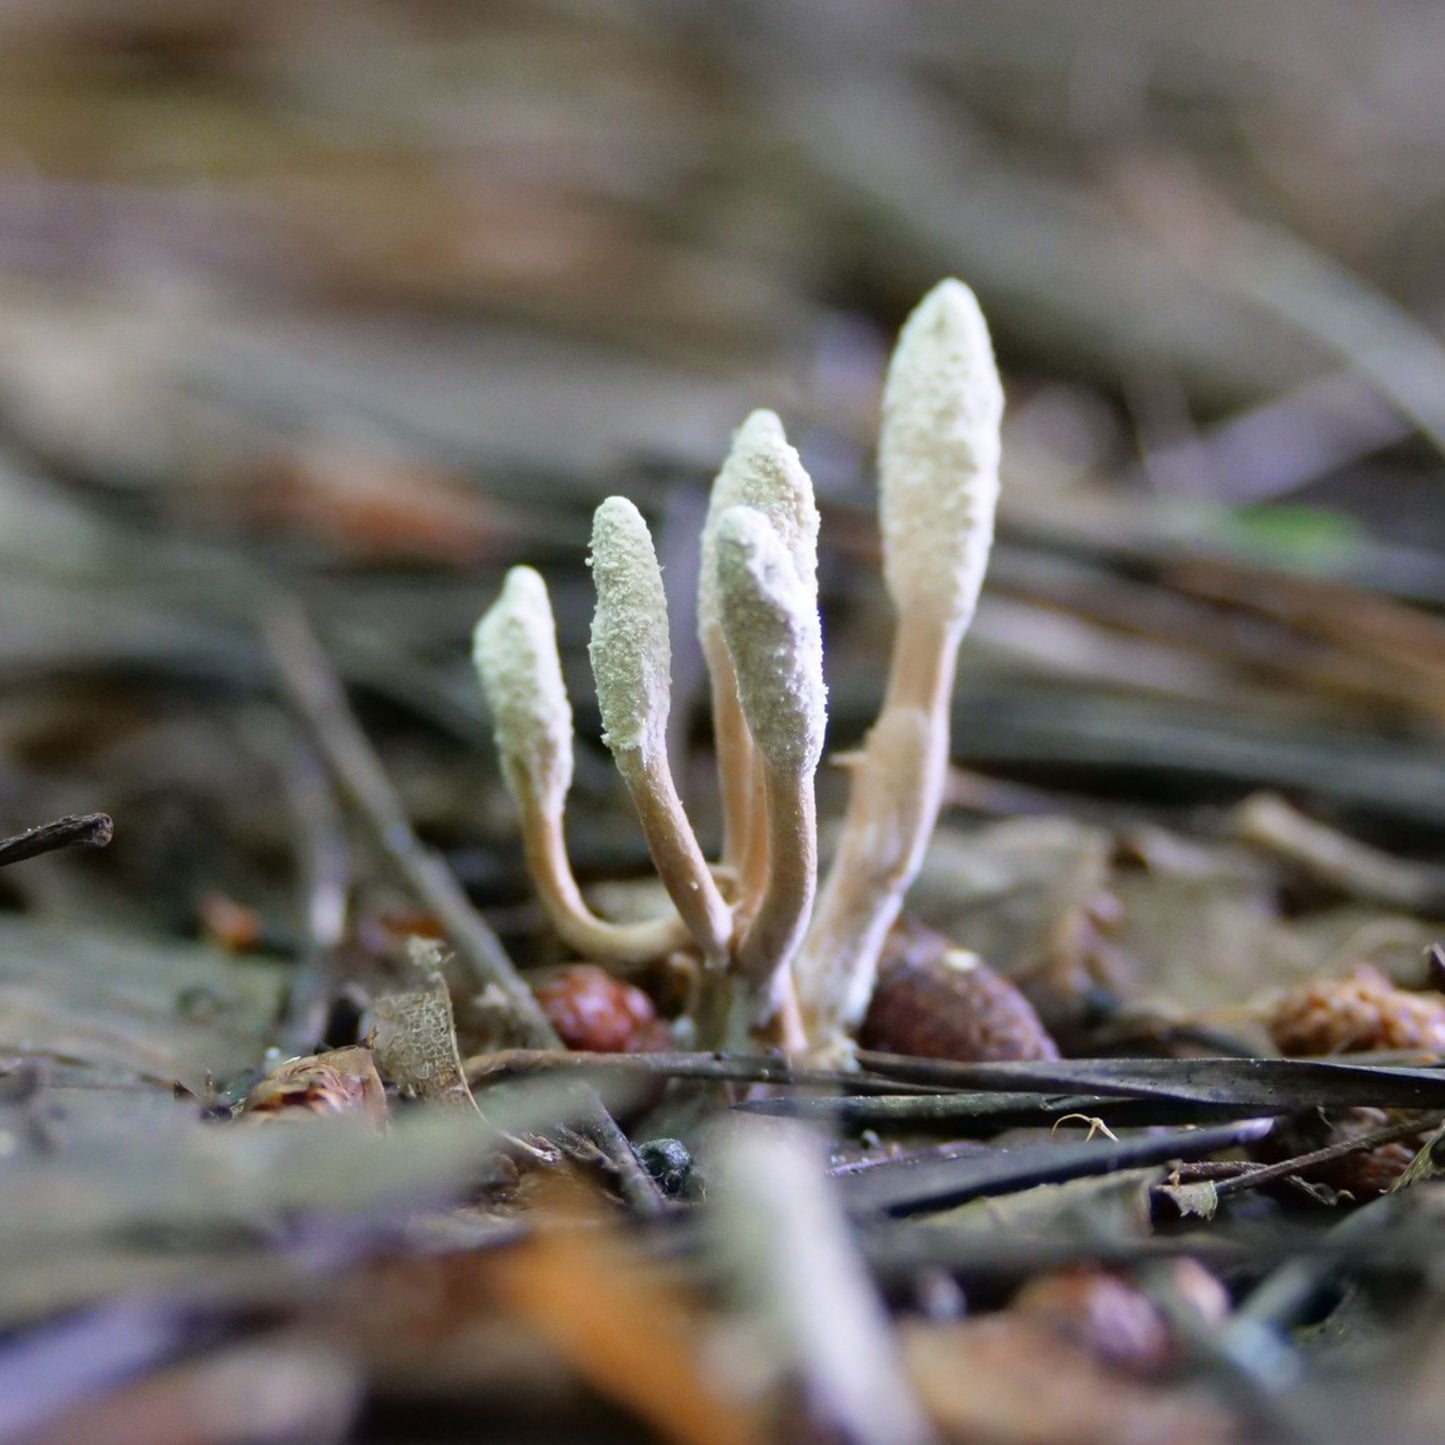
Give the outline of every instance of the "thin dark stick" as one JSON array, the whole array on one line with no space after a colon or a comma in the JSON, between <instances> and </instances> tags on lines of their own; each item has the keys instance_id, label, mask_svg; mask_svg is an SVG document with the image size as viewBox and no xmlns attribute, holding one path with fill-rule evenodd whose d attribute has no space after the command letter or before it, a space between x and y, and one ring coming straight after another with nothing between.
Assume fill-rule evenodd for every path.
<instances>
[{"instance_id":1,"label":"thin dark stick","mask_svg":"<svg viewBox=\"0 0 1445 1445\"><path fill-rule=\"evenodd\" d=\"M514 967L489 925L481 918L442 859L419 841L393 784L351 710L342 685L299 607L278 604L263 617L264 635L277 668L284 693L310 727L318 747L341 788L367 824L388 860L439 920L468 976L467 985L479 991L493 985L504 995L529 1046L556 1050L561 1044L531 992Z\"/></svg>"},{"instance_id":2,"label":"thin dark stick","mask_svg":"<svg viewBox=\"0 0 1445 1445\"><path fill-rule=\"evenodd\" d=\"M345 935L351 882L350 862L341 807L315 749L297 734L282 767L284 789L295 830L303 935L300 956L291 976L285 1012L278 1031L277 1046L285 1054L310 1052L321 1040L338 982L336 952Z\"/></svg>"},{"instance_id":3,"label":"thin dark stick","mask_svg":"<svg viewBox=\"0 0 1445 1445\"><path fill-rule=\"evenodd\" d=\"M422 844L382 763L351 710L343 686L299 606L294 603L276 603L264 614L263 629L284 693L311 730L317 746L342 791L366 823L388 860L425 906L436 915L467 972L467 986L477 991L494 986L506 999L525 1042L536 1049L561 1050L561 1042L523 979L442 859ZM614 1168L625 1200L642 1213L657 1214L667 1207L661 1191L639 1161L629 1141L590 1086L577 1090L587 1130Z\"/></svg>"},{"instance_id":4,"label":"thin dark stick","mask_svg":"<svg viewBox=\"0 0 1445 1445\"><path fill-rule=\"evenodd\" d=\"M111 842L114 830L113 818L103 812L62 817L0 841L0 868L69 846L104 847Z\"/></svg>"},{"instance_id":5,"label":"thin dark stick","mask_svg":"<svg viewBox=\"0 0 1445 1445\"><path fill-rule=\"evenodd\" d=\"M1420 1116L1377 1129L1296 1157L1218 1182L1215 1186L1215 1195L1224 1196L1300 1173L1305 1170L1359 1152L1402 1140L1427 1131L1439 1122L1439 1114Z\"/></svg>"},{"instance_id":6,"label":"thin dark stick","mask_svg":"<svg viewBox=\"0 0 1445 1445\"><path fill-rule=\"evenodd\" d=\"M571 1070L587 1070L637 1076L757 1083L838 1090L846 1094L937 1095L940 1091L932 1085L914 1085L854 1072L796 1067L779 1058L755 1055L731 1055L706 1052L665 1052L629 1054L515 1049L472 1056L463 1063L467 1078L473 1086L483 1086L537 1073Z\"/></svg>"}]
</instances>

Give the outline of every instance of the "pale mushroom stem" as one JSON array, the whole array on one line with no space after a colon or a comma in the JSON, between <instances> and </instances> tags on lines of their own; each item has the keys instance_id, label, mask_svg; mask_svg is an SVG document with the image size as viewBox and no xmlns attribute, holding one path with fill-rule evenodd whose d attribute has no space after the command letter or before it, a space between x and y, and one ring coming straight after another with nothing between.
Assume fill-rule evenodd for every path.
<instances>
[{"instance_id":1,"label":"pale mushroom stem","mask_svg":"<svg viewBox=\"0 0 1445 1445\"><path fill-rule=\"evenodd\" d=\"M736 889L736 914L738 927L745 931L757 911L764 896L771 885L773 857L773 833L768 814L768 792L767 769L754 748L748 783L749 803L745 841L738 867Z\"/></svg>"},{"instance_id":2,"label":"pale mushroom stem","mask_svg":"<svg viewBox=\"0 0 1445 1445\"><path fill-rule=\"evenodd\" d=\"M759 984L737 975L726 980L726 989L720 994L725 1004L724 1013L713 1022L711 1034L700 1028L699 1037L704 1047L728 1050L776 1049L790 1055L803 1054L808 1047L808 1037L790 971L783 968Z\"/></svg>"},{"instance_id":3,"label":"pale mushroom stem","mask_svg":"<svg viewBox=\"0 0 1445 1445\"><path fill-rule=\"evenodd\" d=\"M765 765L763 771L766 830L771 867L768 885L755 915L748 924L738 947L737 968L742 975L757 981L793 957L810 917L816 888L816 808L811 776Z\"/></svg>"},{"instance_id":4,"label":"pale mushroom stem","mask_svg":"<svg viewBox=\"0 0 1445 1445\"><path fill-rule=\"evenodd\" d=\"M763 834L771 869L764 889L754 896L756 909L737 944L731 1021L728 1028L729 1042L746 1038L797 1053L807 1046L791 970L787 965L795 954L810 920L816 888L817 846L816 806L811 774L764 765L757 831Z\"/></svg>"},{"instance_id":5,"label":"pale mushroom stem","mask_svg":"<svg viewBox=\"0 0 1445 1445\"><path fill-rule=\"evenodd\" d=\"M814 1049L828 1051L860 1023L872 992L877 961L934 828L942 800L949 752L950 702L961 627L917 616L900 621L883 709L853 767L853 783L841 839L797 962L805 1022Z\"/></svg>"},{"instance_id":6,"label":"pale mushroom stem","mask_svg":"<svg viewBox=\"0 0 1445 1445\"><path fill-rule=\"evenodd\" d=\"M518 797L526 865L547 916L559 937L584 958L617 969L642 968L688 945L692 934L680 915L626 924L601 919L592 912L581 895L567 856L561 817L545 813L532 799Z\"/></svg>"},{"instance_id":7,"label":"pale mushroom stem","mask_svg":"<svg viewBox=\"0 0 1445 1445\"><path fill-rule=\"evenodd\" d=\"M753 770L753 748L738 696L736 677L719 627L705 640L703 649L710 680L714 736L722 816L722 840L719 858L720 866L725 872L742 875L748 850L754 797Z\"/></svg>"},{"instance_id":8,"label":"pale mushroom stem","mask_svg":"<svg viewBox=\"0 0 1445 1445\"><path fill-rule=\"evenodd\" d=\"M639 748L615 748L614 761L628 789L655 868L684 925L711 968L724 969L728 964L732 924L731 912L713 878L686 815L664 755Z\"/></svg>"}]
</instances>

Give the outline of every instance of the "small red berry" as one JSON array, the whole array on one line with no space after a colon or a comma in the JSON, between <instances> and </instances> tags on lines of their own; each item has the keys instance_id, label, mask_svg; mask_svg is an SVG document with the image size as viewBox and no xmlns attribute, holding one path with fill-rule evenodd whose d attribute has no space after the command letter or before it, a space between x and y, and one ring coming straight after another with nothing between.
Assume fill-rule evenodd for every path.
<instances>
[{"instance_id":1,"label":"small red berry","mask_svg":"<svg viewBox=\"0 0 1445 1445\"><path fill-rule=\"evenodd\" d=\"M576 964L557 970L533 988L537 998L554 1029L568 1048L582 1051L615 1053L660 1051L670 1046L670 1034L666 1022L659 1018L652 1000L644 991L591 964Z\"/></svg>"}]
</instances>

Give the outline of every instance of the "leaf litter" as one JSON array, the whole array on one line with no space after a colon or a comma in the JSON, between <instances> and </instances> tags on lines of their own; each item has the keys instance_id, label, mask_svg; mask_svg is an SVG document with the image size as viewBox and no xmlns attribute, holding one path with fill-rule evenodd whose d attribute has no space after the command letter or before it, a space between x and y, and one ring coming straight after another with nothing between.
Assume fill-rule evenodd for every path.
<instances>
[{"instance_id":1,"label":"leaf litter","mask_svg":"<svg viewBox=\"0 0 1445 1445\"><path fill-rule=\"evenodd\" d=\"M339 45L330 21L269 13L221 20L185 6L27 17L6 67L20 177L0 205L0 465L7 866L0 894L0 1438L198 1440L479 1438L1196 1440L1438 1434L1438 970L1441 674L1438 484L1438 344L1386 296L1423 298L1436 176L1399 163L1392 136L1434 154L1428 35L1371 21L1374 68L1285 3L1220 22L1049 5L1036 28L903 6L885 27L809 5L806 20L557 11L446 21L380 6ZM547 568L567 678L575 685L589 599L577 557L591 507L620 477L656 526L670 590L686 577L700 489L745 395L782 397L820 479L831 726L844 751L875 712L882 604L863 490L882 341L905 299L956 267L978 284L1011 365L1001 537L958 696L945 816L892 945L905 974L933 931L1020 990L1063 1057L1011 1062L858 1056L844 1067L698 1049L684 1027L655 1055L564 1054L530 987L565 958L535 910L464 666L467 631L507 565L528 556ZM641 860L610 778L582 745L568 838L596 906ZM695 737L700 670L678 649L674 762L711 835ZM32 857L37 832L107 808L112 849ZM685 958L642 973L663 1019L683 1020L700 984ZM1317 86L1352 97L1349 124L1318 125ZM248 912L221 951L216 897ZM1274 203L1278 231L1239 222ZM1215 265L1190 255L1190 217Z\"/></svg>"}]
</instances>

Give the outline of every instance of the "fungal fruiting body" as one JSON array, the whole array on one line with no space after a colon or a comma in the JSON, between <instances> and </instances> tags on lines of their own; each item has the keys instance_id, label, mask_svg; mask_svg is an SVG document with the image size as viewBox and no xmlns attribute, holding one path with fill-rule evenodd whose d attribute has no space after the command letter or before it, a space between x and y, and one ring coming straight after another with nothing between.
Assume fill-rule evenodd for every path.
<instances>
[{"instance_id":1,"label":"fungal fruiting body","mask_svg":"<svg viewBox=\"0 0 1445 1445\"><path fill-rule=\"evenodd\" d=\"M971 291L958 281L946 280L927 295L904 325L886 377L879 455L884 577L898 618L883 707L852 775L849 807L842 838L799 961L799 987L811 1042L824 1051L841 1045L867 1009L885 936L897 916L937 820L949 752L950 706L957 649L973 616L991 548L998 488L999 438L1003 398L986 323Z\"/></svg>"},{"instance_id":2,"label":"fungal fruiting body","mask_svg":"<svg viewBox=\"0 0 1445 1445\"><path fill-rule=\"evenodd\" d=\"M822 750L826 719L821 634L813 577L801 577L781 536L761 511L737 505L721 515L716 540L716 568L723 623L742 715L750 734L760 786L749 814L749 827L760 839L748 849L766 858L763 886L753 895L756 880L744 874L744 927L736 948L736 972L744 987L754 992L753 1023L763 1024L792 1008L788 971L811 914L816 884L817 857L814 777Z\"/></svg>"},{"instance_id":3,"label":"fungal fruiting body","mask_svg":"<svg viewBox=\"0 0 1445 1445\"><path fill-rule=\"evenodd\" d=\"M808 474L772 411L754 411L739 428L713 487L702 542L697 624L711 689L724 829L719 863L710 869L682 808L664 745L670 698L670 644L662 577L644 519L630 501L613 496L596 510L590 559L597 597L590 652L607 744L632 797L653 861L677 912L646 924L610 924L587 911L566 863L561 816L571 773L572 726L545 588L531 569L515 568L477 633L476 662L492 709L505 778L522 814L528 862L553 923L565 941L596 963L645 965L687 944L702 955L712 987L697 1023L706 1044L759 1042L819 1052L844 1051L872 993L880 952L936 822L949 747L949 707L956 653L973 614L991 546L997 489L1002 395L985 322L969 289L946 280L926 297L904 326L886 381L879 458L884 575L897 620L883 708L852 768L849 808L827 881L818 891L814 776L822 753L826 712L817 588L818 515Z\"/></svg>"},{"instance_id":4,"label":"fungal fruiting body","mask_svg":"<svg viewBox=\"0 0 1445 1445\"><path fill-rule=\"evenodd\" d=\"M505 781L519 809L527 866L552 925L567 944L595 961L621 966L642 964L690 942L691 934L678 916L624 927L596 918L586 906L568 863L563 828L565 802L573 773L573 722L557 649L555 624L544 581L532 568L516 567L508 573L500 597L479 622L474 635L474 662L493 716L494 735Z\"/></svg>"},{"instance_id":5,"label":"fungal fruiting body","mask_svg":"<svg viewBox=\"0 0 1445 1445\"><path fill-rule=\"evenodd\" d=\"M645 521L630 500L612 496L595 513L590 560L597 599L589 651L604 728L603 737L628 788L657 871L684 923L710 963L725 964L732 920L682 808L668 762L665 743L670 700L670 647L665 594L660 570Z\"/></svg>"}]
</instances>

